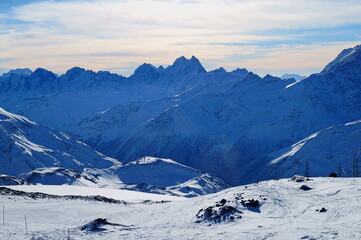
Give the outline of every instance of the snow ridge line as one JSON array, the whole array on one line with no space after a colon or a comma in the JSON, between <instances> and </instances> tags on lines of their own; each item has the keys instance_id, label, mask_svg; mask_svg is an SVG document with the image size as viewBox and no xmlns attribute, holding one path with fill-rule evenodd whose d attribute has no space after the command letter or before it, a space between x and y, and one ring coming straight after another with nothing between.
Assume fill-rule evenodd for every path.
<instances>
[{"instance_id":1,"label":"snow ridge line","mask_svg":"<svg viewBox=\"0 0 361 240\"><path fill-rule=\"evenodd\" d=\"M73 195L55 195L38 192L27 192L23 191L15 190L5 187L0 187L0 195L7 196L20 196L29 198L34 200L43 199L67 200L82 200L92 202L100 202L112 204L120 204L124 205L139 204L157 204L171 202L163 200L159 201L145 200L137 203L129 202L122 200L118 200L98 195L89 196Z\"/></svg>"}]
</instances>

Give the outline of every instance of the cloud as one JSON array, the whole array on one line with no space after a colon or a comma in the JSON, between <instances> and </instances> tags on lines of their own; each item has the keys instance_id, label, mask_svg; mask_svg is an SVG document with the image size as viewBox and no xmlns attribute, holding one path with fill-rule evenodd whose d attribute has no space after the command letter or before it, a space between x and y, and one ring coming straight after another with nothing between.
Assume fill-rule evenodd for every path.
<instances>
[{"instance_id":1,"label":"cloud","mask_svg":"<svg viewBox=\"0 0 361 240\"><path fill-rule=\"evenodd\" d=\"M0 41L2 59L17 58L7 63L6 68L24 66L44 67L57 71L64 71L73 64L95 69L125 69L143 62L150 62L156 64L168 64L181 55L195 55L204 60L211 68L216 61L221 66L234 66L238 64L254 64L253 68L261 68L269 69L281 66L290 66L290 57L297 57L293 62L300 68L309 68L309 62L296 60L303 59L312 52L307 49L314 49L316 40L310 46L304 46L302 41L307 37L303 34L309 30L341 28L350 25L361 26L359 15L361 8L360 1L321 1L285 0L276 1L264 0L257 1L219 0L183 0L163 1L139 0L135 1L94 0L90 1L39 1L14 7L12 11L0 14L0 22L7 22L0 27L2 33ZM333 50L335 46L323 39L318 45L326 44ZM323 54L315 64L325 61ZM287 61L276 57L287 55ZM354 41L348 38L349 43Z\"/></svg>"}]
</instances>

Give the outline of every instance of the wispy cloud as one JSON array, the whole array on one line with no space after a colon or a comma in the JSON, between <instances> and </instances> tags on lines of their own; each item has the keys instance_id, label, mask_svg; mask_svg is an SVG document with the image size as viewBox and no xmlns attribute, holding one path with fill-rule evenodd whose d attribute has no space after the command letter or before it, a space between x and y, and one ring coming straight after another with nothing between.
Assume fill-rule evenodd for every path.
<instances>
[{"instance_id":1,"label":"wispy cloud","mask_svg":"<svg viewBox=\"0 0 361 240\"><path fill-rule=\"evenodd\" d=\"M1 61L2 68L11 68L25 66L34 68L40 66L61 72L74 65L79 65L96 70L103 69L112 69L129 74L129 67L145 62L157 64L168 64L181 55L197 55L209 68L221 66L244 66L256 69L292 69L313 69L326 64L332 54L333 58L342 46L350 46L360 39L357 35L361 29L361 4L360 0L336 1L321 0L316 1L282 0L278 1L264 0L257 1L217 0L187 1L183 0L163 1L140 0L136 1L97 0L85 1L37 1L26 4L18 4L9 10L0 14L0 34L1 59L15 58L15 61ZM337 37L328 39L317 34L318 30L328 35L335 31ZM315 46L323 48L322 55L317 56ZM350 34L344 35L336 32L348 28Z\"/></svg>"}]
</instances>

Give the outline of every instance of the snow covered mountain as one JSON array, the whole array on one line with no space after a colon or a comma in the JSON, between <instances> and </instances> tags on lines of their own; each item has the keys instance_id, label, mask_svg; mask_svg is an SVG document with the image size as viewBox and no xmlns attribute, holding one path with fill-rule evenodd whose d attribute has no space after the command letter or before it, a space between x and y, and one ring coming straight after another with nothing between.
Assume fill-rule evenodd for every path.
<instances>
[{"instance_id":1,"label":"snow covered mountain","mask_svg":"<svg viewBox=\"0 0 361 240\"><path fill-rule=\"evenodd\" d=\"M86 145L56 130L39 125L21 116L10 113L0 108L0 165L1 173L24 178L28 181L18 178L4 175L0 175L2 185L14 184L37 183L49 185L67 185L119 188L166 194L181 195L190 197L220 191L230 186L217 178L195 169L180 164L170 160L145 157L123 166L119 161L105 156ZM166 190L169 186L172 190Z\"/></svg>"},{"instance_id":2,"label":"snow covered mountain","mask_svg":"<svg viewBox=\"0 0 361 240\"><path fill-rule=\"evenodd\" d=\"M132 162L131 162L119 167L112 169L117 175L122 182L127 183L148 183L155 186L160 187L165 187L179 184L184 182L188 180L199 176L203 174L199 171L173 161L169 159L160 159L149 157L144 157Z\"/></svg>"},{"instance_id":3,"label":"snow covered mountain","mask_svg":"<svg viewBox=\"0 0 361 240\"><path fill-rule=\"evenodd\" d=\"M127 163L124 166L111 168L111 172L116 174L117 178L122 182L128 184L137 184L135 185L147 184L158 188L163 189L181 196L195 196L218 192L230 187L229 185L222 180L216 177L187 166L178 163L169 159L162 159L150 157L144 157L135 161Z\"/></svg>"},{"instance_id":4,"label":"snow covered mountain","mask_svg":"<svg viewBox=\"0 0 361 240\"><path fill-rule=\"evenodd\" d=\"M1 78L11 77L9 76L13 74L17 75L22 76L27 76L33 73L29 68L17 68L19 69L11 70L9 72L2 74Z\"/></svg>"},{"instance_id":5,"label":"snow covered mountain","mask_svg":"<svg viewBox=\"0 0 361 240\"><path fill-rule=\"evenodd\" d=\"M81 171L59 167L38 168L28 173L22 175L27 181L35 184L54 185L66 185L120 189L162 194L190 197L218 192L230 187L227 183L216 177L211 175L175 162L169 159L160 159L149 157L144 157L135 161L127 163L126 165L118 164L106 169L87 168Z\"/></svg>"},{"instance_id":6,"label":"snow covered mountain","mask_svg":"<svg viewBox=\"0 0 361 240\"><path fill-rule=\"evenodd\" d=\"M0 104L49 126L64 130L105 154L126 163L144 156L152 156L171 159L182 164L211 173L233 184L247 183L258 180L246 176L248 172L264 167L269 159L270 154L288 147L321 130L339 124L344 124L361 119L361 46L345 50L320 73L312 75L299 81L292 79L282 79L268 75L262 78L241 68L229 73L222 68L207 72L196 58L187 59L182 57L166 68L143 64L128 78L104 72L97 73L79 68L73 68L59 78L42 70L37 70L27 77L16 77L15 84L21 84L19 88L1 88L4 94L0 95ZM50 80L41 80L45 83L53 82L52 86L45 89L27 91L23 89L33 89L40 80L28 85L31 78L49 75ZM1 84L10 83L9 78L0 78Z\"/></svg>"},{"instance_id":7,"label":"snow covered mountain","mask_svg":"<svg viewBox=\"0 0 361 240\"><path fill-rule=\"evenodd\" d=\"M189 59L181 56L171 65L166 68L161 67L157 68L149 64L143 64L128 78L103 71L95 72L77 67L72 68L59 77L53 73L44 69L36 69L32 74L25 76L10 72L0 78L0 106L7 110L24 116L36 122L65 132L77 125L82 119L93 116L98 113L120 104L127 104L133 101L141 101L158 99L164 97L169 97L183 92L189 89L206 84L224 83L241 79L246 75L247 70L239 69L232 72L218 71L206 72L196 57Z\"/></svg>"},{"instance_id":8,"label":"snow covered mountain","mask_svg":"<svg viewBox=\"0 0 361 240\"><path fill-rule=\"evenodd\" d=\"M33 170L40 167L48 167L61 166L67 168L78 170L82 170L87 167L90 168L104 168L112 166L119 161L105 156L100 153L94 151L91 147L72 138L67 135L56 130L39 125L31 121L24 117L10 113L0 108L0 160L0 168L1 173L14 176L18 176L22 174Z\"/></svg>"},{"instance_id":9,"label":"snow covered mountain","mask_svg":"<svg viewBox=\"0 0 361 240\"><path fill-rule=\"evenodd\" d=\"M297 81L301 80L307 76L302 76L298 74L285 74L281 76L281 79L292 79L292 78L296 80Z\"/></svg>"},{"instance_id":10,"label":"snow covered mountain","mask_svg":"<svg viewBox=\"0 0 361 240\"><path fill-rule=\"evenodd\" d=\"M219 92L214 92L196 95L187 101L182 102L167 109L156 117L149 118L135 131L128 136L123 135L116 152L112 154L108 149L107 153L123 161L129 161L143 155L166 157L195 168L213 173L234 184L246 183L250 180L241 177L247 172L255 168L263 167L258 161L267 157L269 153L282 149L322 129L338 124L343 124L361 119L361 92L360 83L361 79L360 68L360 47L357 46L345 56L328 66L319 74L315 74L301 81L284 80L267 75L263 78L251 73L230 87ZM103 144L102 149L107 149Z\"/></svg>"},{"instance_id":11,"label":"snow covered mountain","mask_svg":"<svg viewBox=\"0 0 361 240\"><path fill-rule=\"evenodd\" d=\"M250 181L256 181L266 179L283 178L287 176L291 176L297 174L306 174L306 168L310 176L328 176L332 172L340 175L344 177L352 177L352 162L355 157L361 159L361 119L354 122L332 126L317 132L298 142L286 148L270 153L267 158L260 160L259 165L263 167L259 167L252 170L252 164L246 166L251 169L241 177L245 179L250 179Z\"/></svg>"}]
</instances>

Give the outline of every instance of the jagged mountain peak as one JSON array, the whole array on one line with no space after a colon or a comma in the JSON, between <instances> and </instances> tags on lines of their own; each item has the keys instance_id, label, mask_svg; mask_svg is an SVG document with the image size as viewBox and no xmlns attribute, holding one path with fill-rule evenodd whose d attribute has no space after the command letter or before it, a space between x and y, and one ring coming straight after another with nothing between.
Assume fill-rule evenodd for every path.
<instances>
[{"instance_id":1,"label":"jagged mountain peak","mask_svg":"<svg viewBox=\"0 0 361 240\"><path fill-rule=\"evenodd\" d=\"M279 77L273 76L269 74L268 74L262 78L263 81L267 83L276 82L287 82L291 83L295 82L295 79L294 78L288 79L283 79Z\"/></svg>"},{"instance_id":2,"label":"jagged mountain peak","mask_svg":"<svg viewBox=\"0 0 361 240\"><path fill-rule=\"evenodd\" d=\"M251 71L247 73L246 76L239 81L233 85L232 89L237 89L242 86L244 86L244 84L248 84L254 82L260 82L262 79L259 75L255 74Z\"/></svg>"},{"instance_id":3,"label":"jagged mountain peak","mask_svg":"<svg viewBox=\"0 0 361 240\"><path fill-rule=\"evenodd\" d=\"M37 68L33 73L28 76L31 78L36 78L42 81L50 81L58 78L57 75L50 71L46 69L42 68Z\"/></svg>"},{"instance_id":4,"label":"jagged mountain peak","mask_svg":"<svg viewBox=\"0 0 361 240\"><path fill-rule=\"evenodd\" d=\"M93 71L84 69L85 68L77 67L78 66L74 67L68 70L68 71L64 74L70 78L72 78L76 77L85 72L90 72L94 73Z\"/></svg>"},{"instance_id":5,"label":"jagged mountain peak","mask_svg":"<svg viewBox=\"0 0 361 240\"><path fill-rule=\"evenodd\" d=\"M181 56L174 61L173 65L170 66L166 69L170 70L170 69L174 71L187 73L194 72L199 73L206 72L206 71L198 59L194 56L193 56L189 59L188 59L183 56Z\"/></svg>"},{"instance_id":6,"label":"jagged mountain peak","mask_svg":"<svg viewBox=\"0 0 361 240\"><path fill-rule=\"evenodd\" d=\"M150 70L156 70L158 69L151 64L149 63L144 63L138 67L135 71L135 72L139 71Z\"/></svg>"},{"instance_id":7,"label":"jagged mountain peak","mask_svg":"<svg viewBox=\"0 0 361 240\"><path fill-rule=\"evenodd\" d=\"M144 63L141 65L135 70L133 75L131 76L135 78L146 79L151 79L151 80L159 77L159 74L158 69L151 64L147 63Z\"/></svg>"},{"instance_id":8,"label":"jagged mountain peak","mask_svg":"<svg viewBox=\"0 0 361 240\"><path fill-rule=\"evenodd\" d=\"M274 79L281 80L281 78L273 76L269 74L266 74L263 78L263 80L269 80Z\"/></svg>"},{"instance_id":9,"label":"jagged mountain peak","mask_svg":"<svg viewBox=\"0 0 361 240\"><path fill-rule=\"evenodd\" d=\"M27 68L16 68L18 69L13 69L8 72L3 74L1 77L11 77L9 76L13 74L17 75L22 76L27 76L33 73L33 72L31 69Z\"/></svg>"},{"instance_id":10,"label":"jagged mountain peak","mask_svg":"<svg viewBox=\"0 0 361 240\"><path fill-rule=\"evenodd\" d=\"M245 68L238 68L234 70L233 69L232 73L248 73L248 70Z\"/></svg>"},{"instance_id":11,"label":"jagged mountain peak","mask_svg":"<svg viewBox=\"0 0 361 240\"><path fill-rule=\"evenodd\" d=\"M215 69L209 72L212 73L226 73L227 71L222 67Z\"/></svg>"},{"instance_id":12,"label":"jagged mountain peak","mask_svg":"<svg viewBox=\"0 0 361 240\"><path fill-rule=\"evenodd\" d=\"M246 76L242 81L246 82L248 81L261 80L262 78L258 75L254 73L251 71L249 72L248 72Z\"/></svg>"},{"instance_id":13,"label":"jagged mountain peak","mask_svg":"<svg viewBox=\"0 0 361 240\"><path fill-rule=\"evenodd\" d=\"M326 73L335 72L339 70L341 68L346 65L352 69L357 68L360 72L361 66L361 45L358 45L353 48L344 49L335 59L327 65L326 66L321 73L325 74Z\"/></svg>"}]
</instances>

